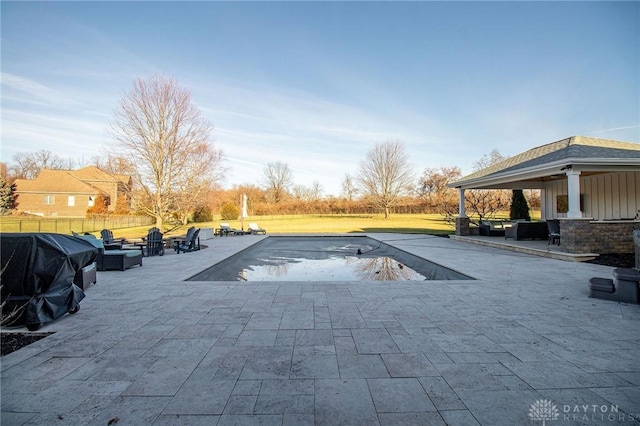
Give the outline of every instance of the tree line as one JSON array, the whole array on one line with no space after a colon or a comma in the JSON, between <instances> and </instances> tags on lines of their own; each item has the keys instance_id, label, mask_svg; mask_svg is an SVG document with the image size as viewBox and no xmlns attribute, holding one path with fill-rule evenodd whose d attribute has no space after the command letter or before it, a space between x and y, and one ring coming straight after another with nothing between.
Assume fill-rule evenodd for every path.
<instances>
[{"instance_id":1,"label":"tree line","mask_svg":"<svg viewBox=\"0 0 640 426\"><path fill-rule=\"evenodd\" d=\"M213 213L227 215L226 219L238 218L242 194L248 195L250 215L297 214L383 214L386 218L393 213L439 213L450 219L457 214L458 192L446 185L462 177L460 169L456 166L425 169L417 178L408 162L409 156L402 141L390 140L375 143L360 163L356 175L345 174L341 183L341 194L325 196L320 182L314 182L310 186L296 185L293 174L287 163L275 161L264 166L262 181L252 185L237 185L225 190L221 184L227 170L223 152L214 145L211 124L192 101L190 93L179 86L176 80L156 75L146 80L137 79L131 90L122 96L109 127L114 142L108 151L85 162L62 158L47 150L15 154L11 163L0 163L0 213L5 214L19 210L19 200L15 196L15 179L34 179L42 169L72 169L91 164L110 174L132 176L133 186L129 188L130 210L119 213L145 214L155 218L157 227L162 228L163 222L169 220L181 223L197 220L210 220ZM467 210L479 219L491 217L498 212L509 208L512 191L484 190L466 191ZM494 150L473 165L476 170L506 159ZM540 205L534 193L529 196L529 205Z\"/></svg>"}]
</instances>

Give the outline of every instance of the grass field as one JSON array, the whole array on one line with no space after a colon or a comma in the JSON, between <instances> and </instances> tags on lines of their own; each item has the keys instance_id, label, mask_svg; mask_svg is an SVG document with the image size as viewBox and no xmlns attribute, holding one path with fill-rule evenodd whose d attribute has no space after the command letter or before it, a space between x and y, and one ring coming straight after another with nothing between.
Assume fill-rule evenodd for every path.
<instances>
[{"instance_id":1,"label":"grass field","mask_svg":"<svg viewBox=\"0 0 640 426\"><path fill-rule=\"evenodd\" d=\"M220 222L228 223L232 228L241 229L247 229L248 222L256 222L270 234L341 233L380 232L447 235L454 232L453 225L446 223L441 215L435 214L396 214L387 219L377 215L298 215L251 217L247 219L242 224L239 220L233 221L218 221L193 223L164 234L168 236L184 234L189 226L195 226L199 228L219 228ZM137 227L135 228L119 229L113 230L115 238L138 238L146 234L148 227Z\"/></svg>"},{"instance_id":2,"label":"grass field","mask_svg":"<svg viewBox=\"0 0 640 426\"><path fill-rule=\"evenodd\" d=\"M297 234L330 233L395 233L418 234L447 235L454 233L454 224L445 222L443 215L438 214L396 214L385 220L382 215L298 215L254 216L247 219L242 224L239 220L229 221L218 220L209 222L201 222L178 227L167 232L169 225L165 226L164 232L166 237L186 234L187 227L194 226L201 228L219 228L220 222L228 222L232 228L241 229L247 229L248 222L256 222L270 234L283 234L292 233ZM125 228L112 228L115 238L137 239L145 236L152 225ZM540 220L540 211L531 211L532 220ZM56 230L43 230L40 232L48 232L71 233L60 228ZM504 219L508 218L508 212L497 216ZM99 237L99 229L91 233ZM13 230L3 229L3 232L16 232ZM69 222L61 220L61 223Z\"/></svg>"}]
</instances>

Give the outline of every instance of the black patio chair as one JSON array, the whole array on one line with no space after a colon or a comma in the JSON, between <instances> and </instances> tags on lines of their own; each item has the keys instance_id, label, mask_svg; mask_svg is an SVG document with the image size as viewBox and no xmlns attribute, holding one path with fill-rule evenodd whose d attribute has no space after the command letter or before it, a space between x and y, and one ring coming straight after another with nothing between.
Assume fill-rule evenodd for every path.
<instances>
[{"instance_id":1,"label":"black patio chair","mask_svg":"<svg viewBox=\"0 0 640 426\"><path fill-rule=\"evenodd\" d=\"M548 229L548 245L553 244L560 245L560 225L558 219L551 219L546 221Z\"/></svg>"},{"instance_id":2,"label":"black patio chair","mask_svg":"<svg viewBox=\"0 0 640 426\"><path fill-rule=\"evenodd\" d=\"M175 249L178 254L181 252L189 252L196 251L200 249L199 236L200 230L198 227L193 233L190 239L178 244Z\"/></svg>"},{"instance_id":3,"label":"black patio chair","mask_svg":"<svg viewBox=\"0 0 640 426\"><path fill-rule=\"evenodd\" d=\"M103 229L100 234L104 245L106 250L121 249L126 239L115 239L111 230L107 229Z\"/></svg>"},{"instance_id":4,"label":"black patio chair","mask_svg":"<svg viewBox=\"0 0 640 426\"><path fill-rule=\"evenodd\" d=\"M146 251L145 255L148 257L157 255L162 256L165 254L165 249L164 245L163 234L155 227L150 229L147 236L145 240L146 244L145 251Z\"/></svg>"}]
</instances>

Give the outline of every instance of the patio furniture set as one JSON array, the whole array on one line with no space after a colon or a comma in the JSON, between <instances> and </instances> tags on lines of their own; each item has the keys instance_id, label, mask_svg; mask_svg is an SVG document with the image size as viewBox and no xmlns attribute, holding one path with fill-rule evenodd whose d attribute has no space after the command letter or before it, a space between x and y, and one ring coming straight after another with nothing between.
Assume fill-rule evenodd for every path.
<instances>
[{"instance_id":1,"label":"patio furniture set","mask_svg":"<svg viewBox=\"0 0 640 426\"><path fill-rule=\"evenodd\" d=\"M230 236L249 235L266 234L266 230L262 228L256 223L249 223L247 230L240 230L230 227L229 223L220 223L220 228L217 228L214 233L215 236Z\"/></svg>"},{"instance_id":2,"label":"patio furniture set","mask_svg":"<svg viewBox=\"0 0 640 426\"><path fill-rule=\"evenodd\" d=\"M504 236L505 239L524 240L541 240L548 239L548 244L560 244L560 236L559 221L558 219L543 221L512 221L484 220L480 222L479 229L479 235L486 236Z\"/></svg>"}]
</instances>

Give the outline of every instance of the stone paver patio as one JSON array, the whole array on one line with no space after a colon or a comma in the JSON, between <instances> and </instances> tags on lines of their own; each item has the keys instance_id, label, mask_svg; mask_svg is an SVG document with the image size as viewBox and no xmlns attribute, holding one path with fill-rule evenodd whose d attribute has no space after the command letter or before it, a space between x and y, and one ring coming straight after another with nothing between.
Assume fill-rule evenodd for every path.
<instances>
[{"instance_id":1,"label":"stone paver patio","mask_svg":"<svg viewBox=\"0 0 640 426\"><path fill-rule=\"evenodd\" d=\"M208 247L198 252L145 258L142 268L98 273L98 284L89 288L77 314L66 316L41 328L56 333L1 359L1 425L272 425L543 425L637 424L640 413L640 306L587 298L587 281L592 276L610 277L612 267L544 258L430 236L387 234L368 235L471 276L476 281L389 282L298 282L294 283L184 282L186 278L260 240L263 236L223 237L205 241ZM556 408L542 406L549 400Z\"/></svg>"}]
</instances>

